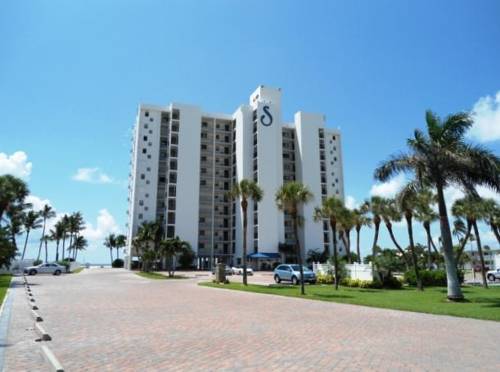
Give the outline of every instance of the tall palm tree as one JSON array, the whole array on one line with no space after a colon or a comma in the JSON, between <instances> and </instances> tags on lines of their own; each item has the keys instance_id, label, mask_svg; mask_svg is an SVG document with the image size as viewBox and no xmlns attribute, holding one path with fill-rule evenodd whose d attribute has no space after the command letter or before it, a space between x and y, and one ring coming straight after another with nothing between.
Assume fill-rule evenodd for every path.
<instances>
[{"instance_id":1,"label":"tall palm tree","mask_svg":"<svg viewBox=\"0 0 500 372\"><path fill-rule=\"evenodd\" d=\"M43 236L43 240L45 251L45 258L44 262L47 263L48 263L48 242L52 240L50 234L49 236L48 234Z\"/></svg>"},{"instance_id":2,"label":"tall palm tree","mask_svg":"<svg viewBox=\"0 0 500 372\"><path fill-rule=\"evenodd\" d=\"M379 235L380 228L380 224L382 220L381 215L383 214L383 210L385 206L385 202L384 198L377 196L372 196L370 200L365 202L366 208L370 211L372 215L372 219L375 229L374 238L372 246L372 259L375 259L377 251L377 246Z\"/></svg>"},{"instance_id":3,"label":"tall palm tree","mask_svg":"<svg viewBox=\"0 0 500 372\"><path fill-rule=\"evenodd\" d=\"M365 202L360 208L353 211L353 218L355 226L356 234L356 251L358 258L358 263L361 263L360 242L360 232L363 226L370 227L372 222L371 218L366 215L369 208Z\"/></svg>"},{"instance_id":4,"label":"tall palm tree","mask_svg":"<svg viewBox=\"0 0 500 372\"><path fill-rule=\"evenodd\" d=\"M70 222L69 220L69 216L65 214L62 218L60 222L61 222L61 226L63 230L62 233L62 252L61 250L62 255L62 259L64 262L65 258L65 244L68 232L69 232L69 226Z\"/></svg>"},{"instance_id":5,"label":"tall palm tree","mask_svg":"<svg viewBox=\"0 0 500 372\"><path fill-rule=\"evenodd\" d=\"M77 238L79 234L84 228L84 221L81 212L74 212L76 213L72 213L69 217L68 225L68 229L70 234L70 246L69 250L73 250L74 247L76 247L73 243ZM73 257L74 259L76 255L76 251L73 251Z\"/></svg>"},{"instance_id":6,"label":"tall palm tree","mask_svg":"<svg viewBox=\"0 0 500 372\"><path fill-rule=\"evenodd\" d=\"M55 225L53 229L50 230L50 232L51 240L56 241L56 249L55 262L59 261L59 248L60 242L63 238L64 232L64 227L62 221L58 221Z\"/></svg>"},{"instance_id":7,"label":"tall palm tree","mask_svg":"<svg viewBox=\"0 0 500 372\"><path fill-rule=\"evenodd\" d=\"M139 228L137 233L133 241L133 245L137 252L138 256L142 258L141 269L145 271L149 271L151 262L156 260L158 256L159 244L163 236L163 230L161 225L157 222L144 222Z\"/></svg>"},{"instance_id":8,"label":"tall palm tree","mask_svg":"<svg viewBox=\"0 0 500 372\"><path fill-rule=\"evenodd\" d=\"M255 181L246 179L244 179L235 184L229 194L232 199L241 199L240 203L243 216L243 245L242 249L243 253L242 263L243 269L243 284L247 286L247 232L248 216L247 218L248 201L251 200L255 203L261 202L263 195L263 191Z\"/></svg>"},{"instance_id":9,"label":"tall palm tree","mask_svg":"<svg viewBox=\"0 0 500 372\"><path fill-rule=\"evenodd\" d=\"M108 248L110 252L110 263L112 266L113 262L113 250L116 246L116 235L111 233L106 237L104 242L104 246Z\"/></svg>"},{"instance_id":10,"label":"tall palm tree","mask_svg":"<svg viewBox=\"0 0 500 372\"><path fill-rule=\"evenodd\" d=\"M478 226L477 222L485 217L484 203L478 196L468 195L466 197L456 200L452 207L453 216L465 218L468 224L472 226L480 259L482 279L484 288L488 288L484 258Z\"/></svg>"},{"instance_id":11,"label":"tall palm tree","mask_svg":"<svg viewBox=\"0 0 500 372\"><path fill-rule=\"evenodd\" d=\"M42 233L40 240L40 241L37 260L41 260L40 259L42 244L43 242L48 243L44 240L45 238L45 234L46 224L47 220L52 218L56 216L55 212L51 206L47 204L46 203L40 212L40 215L43 220L43 224ZM46 256L46 260L47 262L47 258Z\"/></svg>"},{"instance_id":12,"label":"tall palm tree","mask_svg":"<svg viewBox=\"0 0 500 372\"><path fill-rule=\"evenodd\" d=\"M457 216L453 222L453 228L452 232L454 236L458 238L458 248L456 254L456 259L457 269L460 262L466 245L468 241L473 241L472 228L472 224L468 221L464 223L463 219Z\"/></svg>"},{"instance_id":13,"label":"tall palm tree","mask_svg":"<svg viewBox=\"0 0 500 372\"><path fill-rule=\"evenodd\" d=\"M14 176L10 175L4 175L0 177L0 226L3 219L4 214L10 206L17 204L23 204L25 199L29 194L29 190L27 184L22 180Z\"/></svg>"},{"instance_id":14,"label":"tall palm tree","mask_svg":"<svg viewBox=\"0 0 500 372\"><path fill-rule=\"evenodd\" d=\"M299 208L310 201L313 197L313 195L307 187L299 182L292 181L281 186L277 191L275 197L276 204L280 210L287 212L291 216L293 225L297 256L300 269L301 293L303 296L305 293L303 274L303 259L299 239Z\"/></svg>"},{"instance_id":15,"label":"tall palm tree","mask_svg":"<svg viewBox=\"0 0 500 372\"><path fill-rule=\"evenodd\" d=\"M25 214L24 210L26 209L26 204L11 204L7 209L5 214L9 220L9 224L7 226L7 232L10 238L11 242L15 248L17 253L17 242L16 237L22 233L23 223Z\"/></svg>"},{"instance_id":16,"label":"tall palm tree","mask_svg":"<svg viewBox=\"0 0 500 372\"><path fill-rule=\"evenodd\" d=\"M348 264L352 264L351 247L351 243L350 234L352 230L355 226L356 220L355 222L354 212L346 207L343 207L339 222L343 233L343 241L346 249L347 259Z\"/></svg>"},{"instance_id":17,"label":"tall palm tree","mask_svg":"<svg viewBox=\"0 0 500 372\"><path fill-rule=\"evenodd\" d=\"M76 262L77 256L79 251L81 251L85 250L88 244L87 240L82 236L80 235L78 235L73 242L72 251L73 249L74 254L73 258Z\"/></svg>"},{"instance_id":18,"label":"tall palm tree","mask_svg":"<svg viewBox=\"0 0 500 372\"><path fill-rule=\"evenodd\" d=\"M500 245L500 205L493 199L484 199L484 208L485 214L484 218L485 222L489 225L497 240Z\"/></svg>"},{"instance_id":19,"label":"tall palm tree","mask_svg":"<svg viewBox=\"0 0 500 372\"><path fill-rule=\"evenodd\" d=\"M116 243L115 247L117 251L117 259L119 259L119 250L126 246L126 236L122 234L120 234L116 236Z\"/></svg>"},{"instance_id":20,"label":"tall palm tree","mask_svg":"<svg viewBox=\"0 0 500 372\"><path fill-rule=\"evenodd\" d=\"M328 219L332 233L333 241L334 274L335 276L335 289L338 290L339 282L340 279L339 274L339 268L337 244L337 226L340 220L345 217L346 214L344 206L342 201L335 196L331 196L324 199L321 206L315 208L313 217L315 221L323 221L324 219Z\"/></svg>"},{"instance_id":21,"label":"tall palm tree","mask_svg":"<svg viewBox=\"0 0 500 372\"><path fill-rule=\"evenodd\" d=\"M41 220L38 212L36 212L32 210L29 210L24 217L23 222L24 227L25 231L25 239L23 251L22 255L21 260L24 260L28 239L31 231L39 228L42 227Z\"/></svg>"},{"instance_id":22,"label":"tall palm tree","mask_svg":"<svg viewBox=\"0 0 500 372\"><path fill-rule=\"evenodd\" d=\"M181 254L186 251L191 250L189 242L181 240L179 237L176 237L172 239L162 240L160 243L159 252L160 250L160 256L169 262L169 266L168 273L169 277L173 277L175 275L176 263L176 259L177 255Z\"/></svg>"},{"instance_id":23,"label":"tall palm tree","mask_svg":"<svg viewBox=\"0 0 500 372\"><path fill-rule=\"evenodd\" d=\"M432 267L432 259L431 248L433 248L436 253L439 253L434 243L431 232L431 224L439 219L439 215L432 209L431 205L435 203L436 199L435 194L431 190L427 188L423 188L418 190L416 197L416 203L414 213L415 219L421 222L427 237L428 261L428 268L431 269Z\"/></svg>"},{"instance_id":24,"label":"tall palm tree","mask_svg":"<svg viewBox=\"0 0 500 372\"><path fill-rule=\"evenodd\" d=\"M414 174L418 183L436 188L440 221L442 247L447 275L448 288L447 295L449 300L460 300L464 298L458 278L450 227L444 194L444 189L449 185L459 185L470 191L476 185L486 185L500 192L500 160L496 155L480 146L470 145L464 141L465 134L472 124L472 120L469 114L465 113L453 114L442 120L429 110L426 114L427 133L415 129L414 137L407 140L409 152L394 155L375 170L375 178L383 182L402 172L409 172Z\"/></svg>"},{"instance_id":25,"label":"tall palm tree","mask_svg":"<svg viewBox=\"0 0 500 372\"><path fill-rule=\"evenodd\" d=\"M411 257L416 279L417 289L421 291L423 290L422 279L421 281L417 256L415 250L413 231L413 217L418 204L419 204L418 195L414 184L410 183L399 192L396 198L396 204L399 210L403 215L406 221L409 240Z\"/></svg>"}]
</instances>

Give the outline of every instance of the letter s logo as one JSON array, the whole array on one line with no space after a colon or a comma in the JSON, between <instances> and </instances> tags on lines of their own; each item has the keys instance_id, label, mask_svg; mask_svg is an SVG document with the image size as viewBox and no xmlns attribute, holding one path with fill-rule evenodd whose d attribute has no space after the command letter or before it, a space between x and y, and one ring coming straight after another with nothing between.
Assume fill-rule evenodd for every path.
<instances>
[{"instance_id":1,"label":"letter s logo","mask_svg":"<svg viewBox=\"0 0 500 372\"><path fill-rule=\"evenodd\" d=\"M262 109L265 114L261 115L260 120L263 126L270 126L273 122L273 118L270 112L269 111L270 109L268 105L262 107L264 108ZM266 116L267 114L267 119L265 122Z\"/></svg>"}]
</instances>

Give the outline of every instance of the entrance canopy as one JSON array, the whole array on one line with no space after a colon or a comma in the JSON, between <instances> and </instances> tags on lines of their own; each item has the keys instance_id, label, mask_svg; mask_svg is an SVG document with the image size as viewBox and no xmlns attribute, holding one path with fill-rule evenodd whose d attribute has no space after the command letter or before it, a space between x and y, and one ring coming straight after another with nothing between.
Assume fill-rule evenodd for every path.
<instances>
[{"instance_id":1,"label":"entrance canopy","mask_svg":"<svg viewBox=\"0 0 500 372\"><path fill-rule=\"evenodd\" d=\"M278 253L274 253L258 252L259 253L255 253L247 255L247 258L250 259L280 259L281 257L282 256Z\"/></svg>"}]
</instances>

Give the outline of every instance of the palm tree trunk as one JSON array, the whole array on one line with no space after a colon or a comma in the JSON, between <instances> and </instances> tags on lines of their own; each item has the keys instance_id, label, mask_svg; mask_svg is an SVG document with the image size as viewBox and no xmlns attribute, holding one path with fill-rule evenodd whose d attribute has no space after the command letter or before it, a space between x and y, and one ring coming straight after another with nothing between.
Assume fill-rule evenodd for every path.
<instances>
[{"instance_id":1,"label":"palm tree trunk","mask_svg":"<svg viewBox=\"0 0 500 372\"><path fill-rule=\"evenodd\" d=\"M425 221L423 225L423 226L427 236L427 240L428 258L428 269L431 270L432 268L433 259L432 258L432 252L431 250L432 246L432 242L431 244L432 239L430 231L430 227Z\"/></svg>"},{"instance_id":2,"label":"palm tree trunk","mask_svg":"<svg viewBox=\"0 0 500 372\"><path fill-rule=\"evenodd\" d=\"M119 251L120 247L116 247L117 251L117 259L119 259Z\"/></svg>"},{"instance_id":3,"label":"palm tree trunk","mask_svg":"<svg viewBox=\"0 0 500 372\"><path fill-rule=\"evenodd\" d=\"M58 262L59 260L59 243L60 243L59 239L57 239L56 244L56 256L55 261Z\"/></svg>"},{"instance_id":4,"label":"palm tree trunk","mask_svg":"<svg viewBox=\"0 0 500 372\"><path fill-rule=\"evenodd\" d=\"M480 259L481 266L481 270L483 285L485 289L488 289L488 285L486 277L486 273L484 259L480 237L478 228L477 223L477 221L473 221L474 233L476 236L476 242Z\"/></svg>"},{"instance_id":5,"label":"palm tree trunk","mask_svg":"<svg viewBox=\"0 0 500 372\"><path fill-rule=\"evenodd\" d=\"M451 233L442 183L438 183L436 186L440 220L440 225L442 241L442 246L447 276L447 296L449 300L456 301L463 300L464 296L461 290L460 283L458 277L456 263L453 250L452 238Z\"/></svg>"},{"instance_id":6,"label":"palm tree trunk","mask_svg":"<svg viewBox=\"0 0 500 372\"><path fill-rule=\"evenodd\" d=\"M21 259L21 261L24 260L25 255L26 251L27 244L30 231L28 228L26 231L26 235L23 251Z\"/></svg>"},{"instance_id":7,"label":"palm tree trunk","mask_svg":"<svg viewBox=\"0 0 500 372\"><path fill-rule=\"evenodd\" d=\"M493 232L499 244L500 244L500 236L499 227L495 224L490 221L490 225Z\"/></svg>"},{"instance_id":8,"label":"palm tree trunk","mask_svg":"<svg viewBox=\"0 0 500 372\"><path fill-rule=\"evenodd\" d=\"M301 295L305 295L304 278L303 271L302 256L299 239L298 232L298 220L297 222L298 217L296 212L295 211L292 215L294 232L296 243L297 256L298 260L299 268L300 272L301 294Z\"/></svg>"},{"instance_id":9,"label":"palm tree trunk","mask_svg":"<svg viewBox=\"0 0 500 372\"><path fill-rule=\"evenodd\" d=\"M372 260L374 260L376 255L376 250L379 234L380 223L375 223L375 228L374 239L372 247Z\"/></svg>"},{"instance_id":10,"label":"palm tree trunk","mask_svg":"<svg viewBox=\"0 0 500 372\"><path fill-rule=\"evenodd\" d=\"M423 286L421 280L418 266L418 262L415 250L414 241L413 235L412 220L410 216L405 216L407 224L408 233L411 253L414 269L417 287L418 290L421 291L423 290Z\"/></svg>"},{"instance_id":11,"label":"palm tree trunk","mask_svg":"<svg viewBox=\"0 0 500 372\"><path fill-rule=\"evenodd\" d=\"M350 230L347 230L346 233L347 240L346 251L348 260L348 264L352 264L351 254L350 245Z\"/></svg>"},{"instance_id":12,"label":"palm tree trunk","mask_svg":"<svg viewBox=\"0 0 500 372\"><path fill-rule=\"evenodd\" d=\"M62 261L64 261L65 257L65 244L66 236L66 232L64 232L63 235L62 253Z\"/></svg>"},{"instance_id":13,"label":"palm tree trunk","mask_svg":"<svg viewBox=\"0 0 500 372\"><path fill-rule=\"evenodd\" d=\"M113 262L113 253L112 252L113 248L109 248L110 252L110 258L111 262L110 260L111 266Z\"/></svg>"},{"instance_id":14,"label":"palm tree trunk","mask_svg":"<svg viewBox=\"0 0 500 372\"><path fill-rule=\"evenodd\" d=\"M45 236L46 220L46 217L44 217L43 221L43 225L42 234L40 240L38 255L38 261L40 258L40 254L42 246L43 241ZM47 259L44 261L47 262Z\"/></svg>"},{"instance_id":15,"label":"palm tree trunk","mask_svg":"<svg viewBox=\"0 0 500 372\"><path fill-rule=\"evenodd\" d=\"M394 244L399 252L401 253L404 260L405 261L406 269L409 270L410 266L411 266L408 259L406 254L399 244L395 238L392 228L391 224L390 224L386 222L387 223L385 223L391 239Z\"/></svg>"},{"instance_id":16,"label":"palm tree trunk","mask_svg":"<svg viewBox=\"0 0 500 372\"><path fill-rule=\"evenodd\" d=\"M243 285L247 286L247 223L248 225L247 216L247 210L248 204L246 200L242 198L241 205L243 216L243 268Z\"/></svg>"},{"instance_id":17,"label":"palm tree trunk","mask_svg":"<svg viewBox=\"0 0 500 372\"><path fill-rule=\"evenodd\" d=\"M37 260L38 262L40 260L41 252L41 248L42 248L40 244L38 251Z\"/></svg>"},{"instance_id":18,"label":"palm tree trunk","mask_svg":"<svg viewBox=\"0 0 500 372\"><path fill-rule=\"evenodd\" d=\"M335 290L338 290L339 283L338 268L338 259L337 246L336 225L336 221L331 219L330 224L333 236L333 251L334 265L335 285Z\"/></svg>"},{"instance_id":19,"label":"palm tree trunk","mask_svg":"<svg viewBox=\"0 0 500 372\"><path fill-rule=\"evenodd\" d=\"M360 244L360 229L356 228L356 250L358 258L358 263L361 264Z\"/></svg>"},{"instance_id":20,"label":"palm tree trunk","mask_svg":"<svg viewBox=\"0 0 500 372\"><path fill-rule=\"evenodd\" d=\"M48 251L47 242L45 239L44 243L45 247L45 263L48 263Z\"/></svg>"},{"instance_id":21,"label":"palm tree trunk","mask_svg":"<svg viewBox=\"0 0 500 372\"><path fill-rule=\"evenodd\" d=\"M466 234L462 240L462 241L457 252L456 263L457 267L459 265L461 258L465 248L466 244L470 237L472 228L472 223L471 225L470 221L467 221L467 230Z\"/></svg>"}]
</instances>

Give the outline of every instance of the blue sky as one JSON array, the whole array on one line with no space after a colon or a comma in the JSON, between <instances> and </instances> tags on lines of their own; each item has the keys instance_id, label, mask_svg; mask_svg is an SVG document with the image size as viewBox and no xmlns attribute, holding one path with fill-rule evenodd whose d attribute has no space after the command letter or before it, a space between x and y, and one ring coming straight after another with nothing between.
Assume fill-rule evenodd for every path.
<instances>
[{"instance_id":1,"label":"blue sky","mask_svg":"<svg viewBox=\"0 0 500 372\"><path fill-rule=\"evenodd\" d=\"M0 171L24 169L32 192L36 197L49 200L58 212L82 211L90 228L87 232L92 244L84 258L93 262L107 261L108 253L101 245L101 235L113 230L124 230L127 192L125 184L128 172L130 131L139 102L162 104L174 101L200 104L206 111L231 112L260 84L283 88L284 119L290 121L297 110L326 113L328 124L342 129L346 194L354 205L369 196L373 183L373 168L390 154L401 149L414 128L423 126L424 111L429 108L443 115L476 107L478 120L474 139L500 153L499 116L500 62L500 2L494 1L197 1L52 1L3 1L0 5ZM365 232L363 243L368 249L373 234ZM398 185L393 182L378 189L387 192ZM25 152L27 159L11 157L17 151ZM381 244L392 247L384 231ZM80 173L79 181L74 177L81 168L91 169ZM33 167L29 172L25 166L30 161Z\"/></svg>"}]
</instances>

